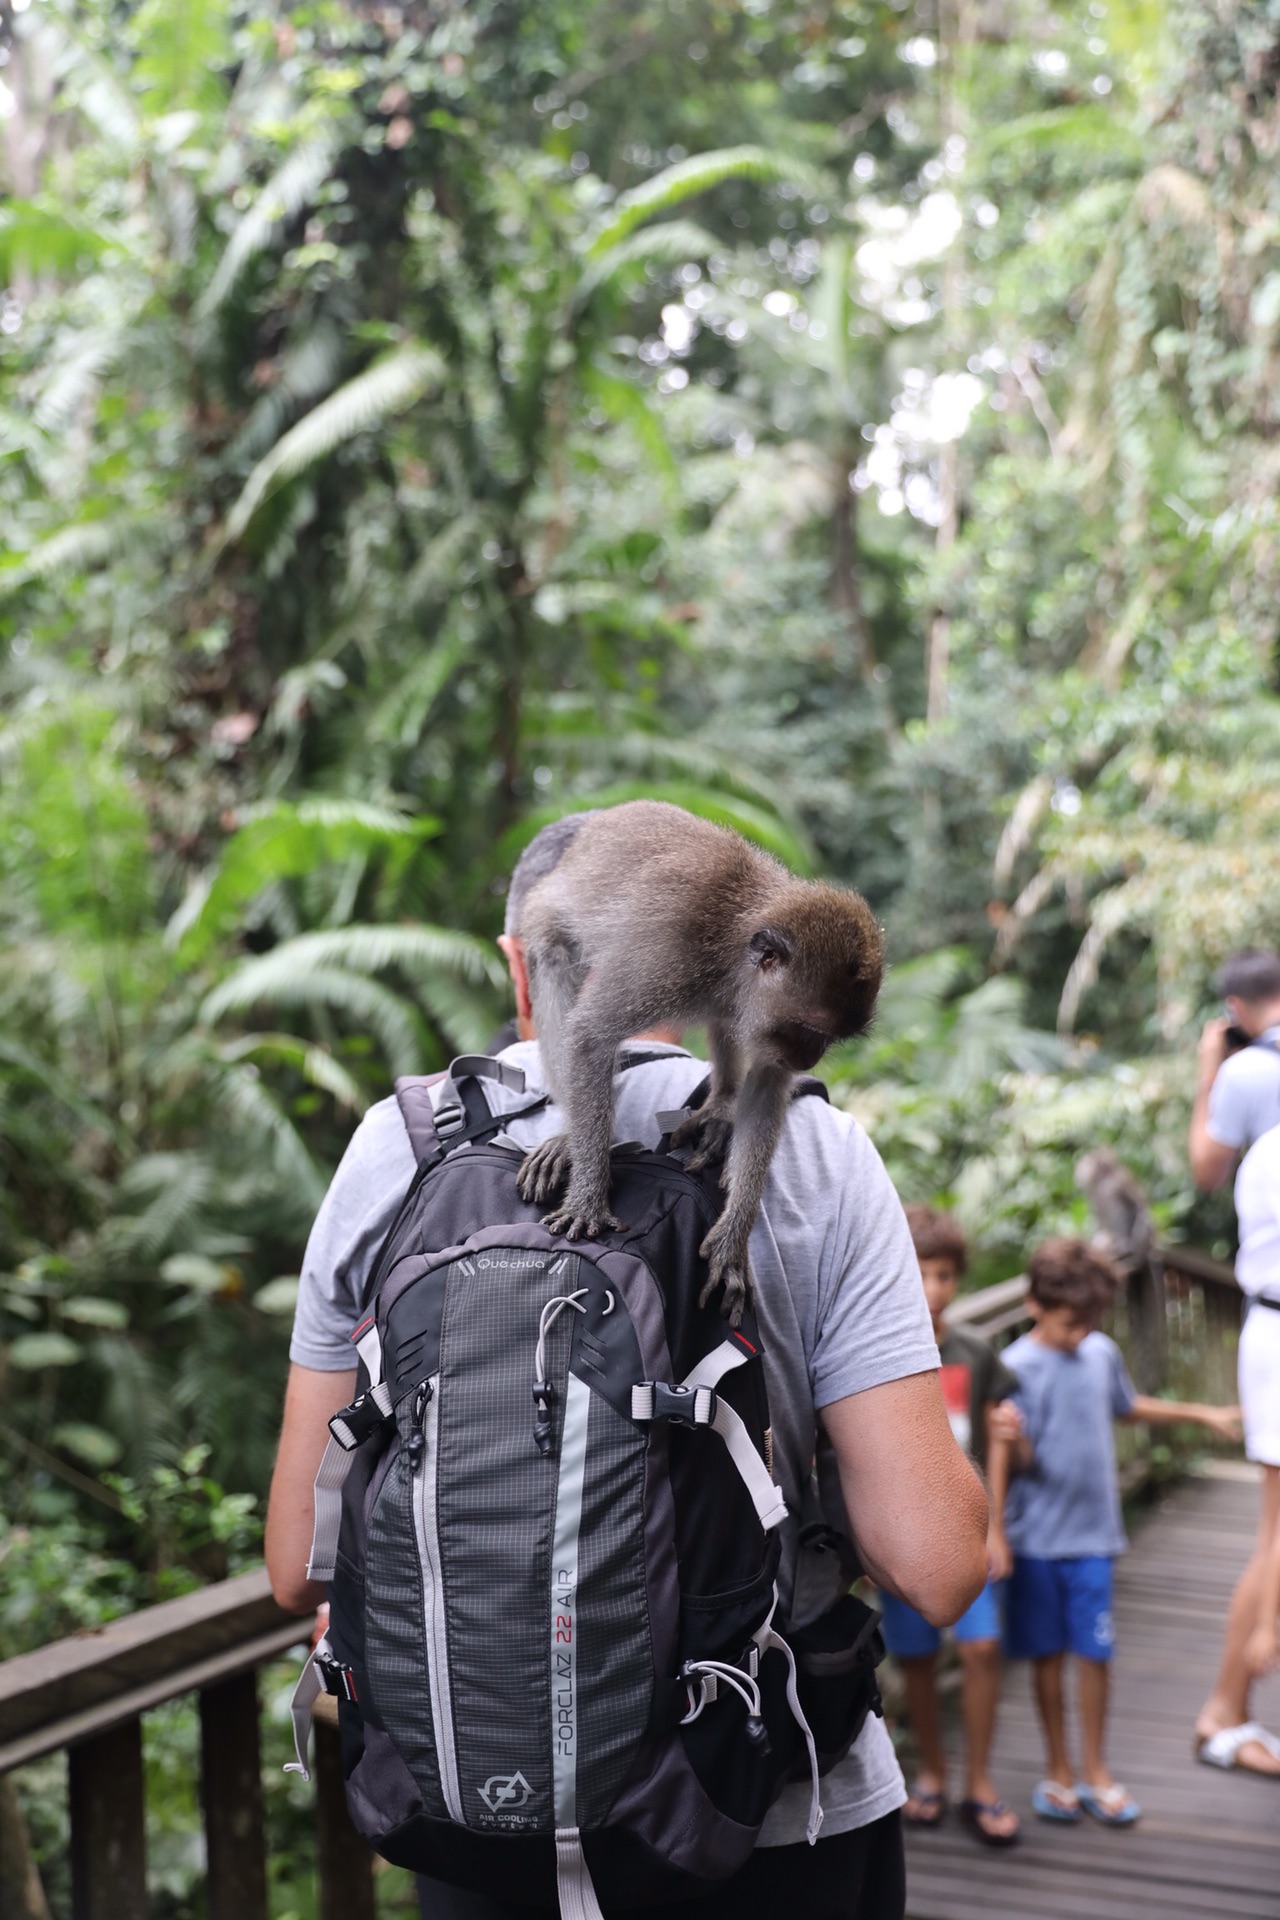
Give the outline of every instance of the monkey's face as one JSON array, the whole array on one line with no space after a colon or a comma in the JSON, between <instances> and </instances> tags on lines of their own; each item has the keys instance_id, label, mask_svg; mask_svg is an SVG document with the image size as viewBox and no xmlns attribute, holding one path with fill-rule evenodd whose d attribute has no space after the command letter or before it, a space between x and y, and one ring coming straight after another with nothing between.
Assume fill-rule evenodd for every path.
<instances>
[{"instance_id":1,"label":"monkey's face","mask_svg":"<svg viewBox=\"0 0 1280 1920\"><path fill-rule=\"evenodd\" d=\"M779 905L778 923L759 929L750 939L749 956L756 973L754 1000L756 1046L792 1072L810 1071L833 1042L864 1032L872 1016L883 970L883 936L867 905L857 894L830 886L798 884Z\"/></svg>"}]
</instances>

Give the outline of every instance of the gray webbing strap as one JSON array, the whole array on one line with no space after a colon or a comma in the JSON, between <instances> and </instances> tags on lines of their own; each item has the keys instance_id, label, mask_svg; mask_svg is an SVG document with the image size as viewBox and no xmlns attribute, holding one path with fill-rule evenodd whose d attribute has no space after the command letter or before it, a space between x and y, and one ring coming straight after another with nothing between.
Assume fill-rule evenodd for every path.
<instances>
[{"instance_id":1,"label":"gray webbing strap","mask_svg":"<svg viewBox=\"0 0 1280 1920\"><path fill-rule=\"evenodd\" d=\"M777 1605L777 1592L775 1587L774 1605L764 1625L755 1638L762 1653L772 1647L780 1651L787 1661L788 1675L786 1694L789 1708L804 1737L810 1766L811 1792L809 1815L806 1825L806 1839L811 1846L817 1841L824 1817L820 1796L820 1773L815 1740L799 1699L795 1658L789 1643L775 1631L772 1624Z\"/></svg>"},{"instance_id":2,"label":"gray webbing strap","mask_svg":"<svg viewBox=\"0 0 1280 1920\"><path fill-rule=\"evenodd\" d=\"M561 1920L604 1920L582 1849L580 1832L577 1827L559 1828L555 1831L558 1898Z\"/></svg>"},{"instance_id":3,"label":"gray webbing strap","mask_svg":"<svg viewBox=\"0 0 1280 1920\"><path fill-rule=\"evenodd\" d=\"M307 1567L307 1579L327 1582L333 1580L342 1512L342 1492L355 1459L355 1448L344 1444L336 1433L331 1433L317 1472L313 1494L314 1516L313 1535ZM384 1414L390 1413L390 1390L384 1382L370 1390L372 1398Z\"/></svg>"},{"instance_id":4,"label":"gray webbing strap","mask_svg":"<svg viewBox=\"0 0 1280 1920\"><path fill-rule=\"evenodd\" d=\"M519 1094L525 1092L526 1076L522 1069L489 1056L477 1054L465 1054L453 1059L448 1071L448 1081L456 1083L459 1079L468 1076L496 1081L509 1091Z\"/></svg>"},{"instance_id":5,"label":"gray webbing strap","mask_svg":"<svg viewBox=\"0 0 1280 1920\"><path fill-rule=\"evenodd\" d=\"M342 1433L332 1429L314 1482L314 1516L313 1535L307 1568L307 1579L327 1582L333 1580L342 1511L342 1492L354 1460L354 1439L341 1421L336 1422ZM382 1357L380 1337L374 1319L357 1331L356 1350L370 1380L369 1396L385 1417L391 1410L390 1388L382 1379ZM352 1444L344 1444L344 1435Z\"/></svg>"},{"instance_id":6,"label":"gray webbing strap","mask_svg":"<svg viewBox=\"0 0 1280 1920\"><path fill-rule=\"evenodd\" d=\"M782 1524L788 1513L786 1502L759 1454L741 1417L721 1398L716 1397L714 1416L709 1422L697 1417L706 1404L704 1397L725 1374L750 1359L750 1353L732 1340L726 1340L700 1361L679 1385L695 1397L688 1417L691 1425L709 1425L723 1440L751 1498L761 1524L768 1531ZM654 1405L653 1383L642 1383L632 1388L632 1418L641 1421L653 1418Z\"/></svg>"},{"instance_id":7,"label":"gray webbing strap","mask_svg":"<svg viewBox=\"0 0 1280 1920\"><path fill-rule=\"evenodd\" d=\"M327 1652L327 1638L322 1637L305 1662L291 1698L290 1711L293 1732L296 1760L285 1765L284 1772L301 1774L303 1779L309 1781L310 1777L307 1761L312 1712L316 1700L325 1690L317 1662L322 1649Z\"/></svg>"}]
</instances>

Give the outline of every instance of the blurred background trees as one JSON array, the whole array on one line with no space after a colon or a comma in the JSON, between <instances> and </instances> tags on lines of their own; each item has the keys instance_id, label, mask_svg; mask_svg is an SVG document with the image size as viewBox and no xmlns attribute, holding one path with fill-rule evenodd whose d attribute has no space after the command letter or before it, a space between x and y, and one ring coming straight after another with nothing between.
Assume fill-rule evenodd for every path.
<instances>
[{"instance_id":1,"label":"blurred background trees","mask_svg":"<svg viewBox=\"0 0 1280 1920\"><path fill-rule=\"evenodd\" d=\"M798 866L860 884L886 922L894 965L875 1037L831 1062L836 1092L867 1120L905 1194L957 1203L978 1243L980 1279L1016 1271L1030 1236L1084 1219L1070 1169L1083 1146L1111 1142L1148 1185L1166 1229L1222 1242L1230 1210L1192 1198L1183 1156L1192 1039L1215 963L1237 944L1277 939L1280 280L1280 0L649 0L635 7L142 1L0 0L0 425L0 1451L0 1557L27 1558L38 1606L0 1610L0 1652L93 1616L95 1590L40 1573L61 1527L112 1597L215 1574L248 1549L269 1459L294 1280L310 1216L359 1113L403 1073L483 1043L508 1010L493 952L505 876L525 839L559 810L650 792L727 820Z\"/></svg>"}]
</instances>

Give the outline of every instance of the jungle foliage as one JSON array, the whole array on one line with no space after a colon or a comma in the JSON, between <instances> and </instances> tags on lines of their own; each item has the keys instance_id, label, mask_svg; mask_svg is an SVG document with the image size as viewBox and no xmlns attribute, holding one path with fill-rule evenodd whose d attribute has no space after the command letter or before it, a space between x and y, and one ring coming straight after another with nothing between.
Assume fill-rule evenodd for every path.
<instances>
[{"instance_id":1,"label":"jungle foliage","mask_svg":"<svg viewBox=\"0 0 1280 1920\"><path fill-rule=\"evenodd\" d=\"M7 1460L0 1556L26 1597L0 1606L0 1654L237 1562L266 1479L294 1286L309 1221L358 1115L391 1081L482 1043L507 1011L494 949L505 875L527 836L560 811L644 792L726 820L794 864L862 885L887 924L894 967L874 1038L832 1063L836 1089L868 1122L906 1194L954 1199L974 1233L981 1278L1015 1271L1030 1237L1083 1216L1070 1171L1080 1147L1110 1140L1146 1181L1168 1229L1222 1237L1227 1211L1192 1200L1183 1157L1190 1044L1215 962L1237 944L1276 939L1280 404L1280 0L693 0L274 5L273 0L2 0L0 86L6 157L0 240L0 1446Z\"/></svg>"}]
</instances>

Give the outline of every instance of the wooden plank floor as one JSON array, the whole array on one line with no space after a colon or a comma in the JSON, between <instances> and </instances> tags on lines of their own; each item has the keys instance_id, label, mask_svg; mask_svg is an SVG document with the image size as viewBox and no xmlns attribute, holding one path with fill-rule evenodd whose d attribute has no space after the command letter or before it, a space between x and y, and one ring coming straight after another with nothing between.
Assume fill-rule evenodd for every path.
<instances>
[{"instance_id":1,"label":"wooden plank floor","mask_svg":"<svg viewBox=\"0 0 1280 1920\"><path fill-rule=\"evenodd\" d=\"M1112 1696L1110 1761L1144 1808L1144 1818L1130 1830L1108 1830L1089 1820L1078 1827L1052 1827L1031 1815L1030 1795L1043 1767L1026 1663L1008 1665L993 1767L997 1784L1024 1820L1022 1844L1006 1853L980 1847L951 1817L937 1833L910 1833L908 1844L908 1913L911 1920L1163 1920L1280 1920L1280 1783L1223 1773L1193 1762L1192 1723L1215 1667L1229 1594L1248 1553L1256 1523L1258 1498L1254 1469L1226 1462L1171 1489L1137 1524L1117 1581L1117 1655ZM1257 1716L1280 1730L1280 1677L1258 1689ZM960 1785L957 1696L951 1695L948 1712L954 1783Z\"/></svg>"}]
</instances>

